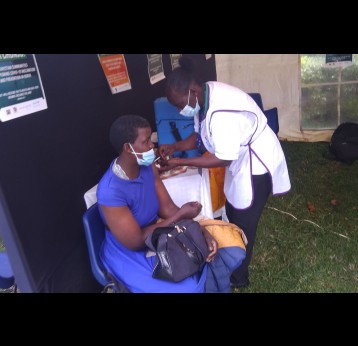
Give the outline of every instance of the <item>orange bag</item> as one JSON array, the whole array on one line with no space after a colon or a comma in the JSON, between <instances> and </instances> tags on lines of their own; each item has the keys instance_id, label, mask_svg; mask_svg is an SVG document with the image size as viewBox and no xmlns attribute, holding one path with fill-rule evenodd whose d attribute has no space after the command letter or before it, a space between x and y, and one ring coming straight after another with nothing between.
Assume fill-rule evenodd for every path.
<instances>
[{"instance_id":1,"label":"orange bag","mask_svg":"<svg viewBox=\"0 0 358 346\"><path fill-rule=\"evenodd\" d=\"M211 194L212 206L213 212L221 208L225 205L226 199L224 192L225 167L218 167L216 168L209 168L210 193ZM207 155L206 151L203 155Z\"/></svg>"}]
</instances>

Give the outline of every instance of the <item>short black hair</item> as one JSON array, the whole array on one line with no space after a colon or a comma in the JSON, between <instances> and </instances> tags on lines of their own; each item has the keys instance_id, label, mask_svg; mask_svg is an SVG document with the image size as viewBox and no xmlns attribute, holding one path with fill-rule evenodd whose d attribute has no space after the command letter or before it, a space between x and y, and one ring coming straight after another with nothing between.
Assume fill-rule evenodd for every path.
<instances>
[{"instance_id":1,"label":"short black hair","mask_svg":"<svg viewBox=\"0 0 358 346\"><path fill-rule=\"evenodd\" d=\"M168 94L169 91L174 90L184 92L188 91L191 83L194 82L198 84L202 84L202 82L198 75L194 71L195 68L194 61L190 58L186 56L182 56L179 60L179 67L177 67L171 72L167 78L165 89L165 92Z\"/></svg>"},{"instance_id":2,"label":"short black hair","mask_svg":"<svg viewBox=\"0 0 358 346\"><path fill-rule=\"evenodd\" d=\"M117 118L112 124L110 129L109 138L112 145L117 152L120 154L122 153L124 143L134 143L138 135L138 128L150 128L150 125L147 119L137 115L122 115Z\"/></svg>"}]
</instances>

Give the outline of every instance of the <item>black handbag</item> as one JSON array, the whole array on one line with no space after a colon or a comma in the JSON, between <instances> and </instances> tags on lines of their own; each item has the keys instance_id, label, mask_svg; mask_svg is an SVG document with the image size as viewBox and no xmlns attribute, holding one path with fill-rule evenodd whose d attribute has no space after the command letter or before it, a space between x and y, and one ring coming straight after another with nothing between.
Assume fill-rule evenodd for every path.
<instances>
[{"instance_id":1,"label":"black handbag","mask_svg":"<svg viewBox=\"0 0 358 346\"><path fill-rule=\"evenodd\" d=\"M183 219L167 227L158 227L148 236L145 242L149 249L156 252L156 262L153 270L152 277L155 278L174 282L178 282L202 270L205 264L206 259L210 253L199 223L191 219Z\"/></svg>"}]
</instances>

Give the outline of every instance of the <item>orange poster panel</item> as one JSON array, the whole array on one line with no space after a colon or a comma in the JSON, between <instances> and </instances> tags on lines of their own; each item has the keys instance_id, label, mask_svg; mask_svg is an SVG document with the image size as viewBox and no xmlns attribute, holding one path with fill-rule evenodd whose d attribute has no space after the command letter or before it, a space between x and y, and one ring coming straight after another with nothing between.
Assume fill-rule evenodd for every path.
<instances>
[{"instance_id":1,"label":"orange poster panel","mask_svg":"<svg viewBox=\"0 0 358 346\"><path fill-rule=\"evenodd\" d=\"M126 64L125 59L123 54L99 54L98 56L103 70L106 77L112 93L116 93L127 90L131 89L131 85Z\"/></svg>"}]
</instances>

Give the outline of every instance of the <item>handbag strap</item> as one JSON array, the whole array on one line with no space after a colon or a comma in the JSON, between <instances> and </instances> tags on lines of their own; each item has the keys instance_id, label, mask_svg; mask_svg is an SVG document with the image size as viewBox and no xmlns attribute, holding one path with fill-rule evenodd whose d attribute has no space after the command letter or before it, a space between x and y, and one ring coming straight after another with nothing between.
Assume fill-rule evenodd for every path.
<instances>
[{"instance_id":1,"label":"handbag strap","mask_svg":"<svg viewBox=\"0 0 358 346\"><path fill-rule=\"evenodd\" d=\"M176 240L179 245L188 255L195 263L200 264L205 261L204 257L201 250L196 244L192 236L188 231L187 229L183 229L185 230L181 232L176 236ZM188 238L193 245L198 251L197 252L193 251L186 246L183 242L181 242L179 238L180 234L181 234Z\"/></svg>"}]
</instances>

